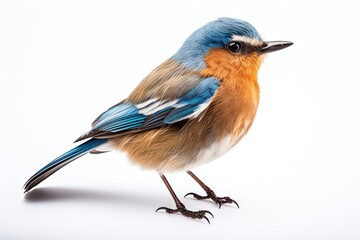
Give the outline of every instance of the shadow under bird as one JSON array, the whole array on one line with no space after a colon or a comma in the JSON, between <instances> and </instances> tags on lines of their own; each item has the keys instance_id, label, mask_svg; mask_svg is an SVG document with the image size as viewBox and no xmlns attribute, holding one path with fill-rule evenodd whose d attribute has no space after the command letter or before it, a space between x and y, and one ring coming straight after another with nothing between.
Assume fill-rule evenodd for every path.
<instances>
[{"instance_id":1,"label":"shadow under bird","mask_svg":"<svg viewBox=\"0 0 360 240\"><path fill-rule=\"evenodd\" d=\"M238 143L248 131L252 124L257 111L260 91L257 79L258 71L265 55L271 52L283 49L291 45L289 41L264 41L254 27L246 21L229 18L220 18L205 25L191 34L176 53L152 71L133 91L127 98L102 113L92 124L92 128L76 140L84 142L55 159L35 173L24 185L25 193L67 164L88 153L104 153L113 149L125 152L131 161L144 168L157 170L175 202L176 208L161 207L156 210L164 210L168 213L180 213L184 216L196 219L204 219L210 223L207 214L212 215L208 210L190 211L178 198L165 177L164 173L175 171L186 171L206 192L205 197L194 193L187 193L197 199L210 199L220 206L225 203L239 205L229 197L219 197L190 170L195 166L209 162L221 156Z\"/></svg>"}]
</instances>

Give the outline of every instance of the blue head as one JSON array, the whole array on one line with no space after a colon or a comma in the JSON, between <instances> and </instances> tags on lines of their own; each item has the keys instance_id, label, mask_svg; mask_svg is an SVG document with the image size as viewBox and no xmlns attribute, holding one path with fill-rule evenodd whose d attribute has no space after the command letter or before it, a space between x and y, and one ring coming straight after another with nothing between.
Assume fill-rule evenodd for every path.
<instances>
[{"instance_id":1,"label":"blue head","mask_svg":"<svg viewBox=\"0 0 360 240\"><path fill-rule=\"evenodd\" d=\"M209 23L197 30L186 40L181 48L174 54L173 58L184 66L196 70L200 70L206 67L204 60L205 55L213 48L226 48L235 42L240 43L244 53L243 45L246 47L245 52L258 51L259 53L270 52L268 43L263 41L260 35L254 27L249 22L231 18L220 18ZM259 50L267 48L268 50L262 52ZM278 50L278 49L271 48L271 51ZM289 42L281 42L285 44Z\"/></svg>"}]
</instances>

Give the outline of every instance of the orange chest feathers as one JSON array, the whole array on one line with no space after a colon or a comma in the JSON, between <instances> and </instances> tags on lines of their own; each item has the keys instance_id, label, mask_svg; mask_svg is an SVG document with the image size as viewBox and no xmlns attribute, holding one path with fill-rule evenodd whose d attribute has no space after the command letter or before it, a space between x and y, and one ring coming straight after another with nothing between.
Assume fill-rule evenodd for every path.
<instances>
[{"instance_id":1,"label":"orange chest feathers","mask_svg":"<svg viewBox=\"0 0 360 240\"><path fill-rule=\"evenodd\" d=\"M210 51L205 59L206 63L208 67L200 73L206 76L214 76L220 80L221 84L214 98L213 102L210 106L209 111L212 111L213 121L221 130L220 137L230 134L234 143L240 140L246 133L252 124L255 117L259 101L260 93L259 86L257 80L258 70L263 59L262 57L256 54L240 55L233 55L221 49Z\"/></svg>"}]
</instances>

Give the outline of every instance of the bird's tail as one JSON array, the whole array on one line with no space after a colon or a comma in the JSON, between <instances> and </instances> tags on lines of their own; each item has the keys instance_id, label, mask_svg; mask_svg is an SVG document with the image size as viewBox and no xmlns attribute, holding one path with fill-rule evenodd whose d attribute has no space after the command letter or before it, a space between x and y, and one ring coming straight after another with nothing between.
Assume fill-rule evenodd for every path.
<instances>
[{"instance_id":1,"label":"bird's tail","mask_svg":"<svg viewBox=\"0 0 360 240\"><path fill-rule=\"evenodd\" d=\"M108 139L91 139L87 141L65 153L55 159L42 168L31 177L24 185L24 194L30 190L35 186L60 169L69 163L84 155L88 153L92 150L106 143Z\"/></svg>"}]
</instances>

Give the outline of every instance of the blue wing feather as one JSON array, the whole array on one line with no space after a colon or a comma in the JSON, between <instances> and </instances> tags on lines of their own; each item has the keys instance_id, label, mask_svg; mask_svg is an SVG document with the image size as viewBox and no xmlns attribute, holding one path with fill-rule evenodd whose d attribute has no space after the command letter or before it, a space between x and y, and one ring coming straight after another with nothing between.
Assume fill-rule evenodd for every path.
<instances>
[{"instance_id":1,"label":"blue wing feather","mask_svg":"<svg viewBox=\"0 0 360 240\"><path fill-rule=\"evenodd\" d=\"M182 107L173 109L169 114L164 120L164 123L173 123L179 121L177 120L182 120L187 117L190 116L198 110L201 105L211 100L213 95L214 95L220 84L220 83L217 79L213 77L209 77L200 82L196 87L191 90L179 99L179 104L186 105Z\"/></svg>"},{"instance_id":2,"label":"blue wing feather","mask_svg":"<svg viewBox=\"0 0 360 240\"><path fill-rule=\"evenodd\" d=\"M114 137L128 131L142 131L170 124L197 116L200 112L204 110L211 101L220 84L219 80L213 77L210 77L203 80L189 91L178 99L166 102L161 100L149 101L149 104L134 104L126 102L122 102L112 107L99 116L94 122L92 130L80 137L77 141L91 137L104 138Z\"/></svg>"}]
</instances>

